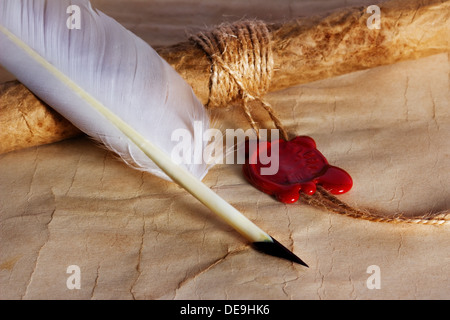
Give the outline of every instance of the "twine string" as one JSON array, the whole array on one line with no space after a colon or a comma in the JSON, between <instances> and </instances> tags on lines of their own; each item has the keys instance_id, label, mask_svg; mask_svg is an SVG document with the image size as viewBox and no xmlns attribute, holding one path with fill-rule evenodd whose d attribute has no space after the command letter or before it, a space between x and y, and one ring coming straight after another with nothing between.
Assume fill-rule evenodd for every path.
<instances>
[{"instance_id":1,"label":"twine string","mask_svg":"<svg viewBox=\"0 0 450 320\"><path fill-rule=\"evenodd\" d=\"M265 23L261 21L242 21L232 24L223 24L211 31L198 33L189 38L204 51L211 61L210 94L206 108L226 107L235 101L239 101L245 116L250 125L259 138L259 127L252 114L250 103L254 101L258 102L269 115L274 125L278 129L285 140L289 140L289 136L280 119L272 107L263 97L269 88L273 73L274 63L272 52L271 35ZM317 191L314 195L301 194L306 203L314 207L323 208L328 211L354 218L377 222L422 224L427 225L442 225L450 223L450 212L447 211L432 215L425 215L418 217L410 217L400 214L391 217L352 207L337 198L322 187L317 185Z\"/></svg>"},{"instance_id":2,"label":"twine string","mask_svg":"<svg viewBox=\"0 0 450 320\"><path fill-rule=\"evenodd\" d=\"M340 200L336 197L320 186L317 186L317 190L315 194L309 195L302 193L304 201L311 206L324 208L328 211L353 218L361 219L374 222L397 223L406 223L428 225L444 225L450 223L450 212L446 211L435 214L423 215L415 217L410 217L400 214L392 216L388 216L381 214L377 214L371 211L358 209L351 206Z\"/></svg>"},{"instance_id":3,"label":"twine string","mask_svg":"<svg viewBox=\"0 0 450 320\"><path fill-rule=\"evenodd\" d=\"M224 24L209 32L204 32L191 36L191 40L203 49L212 62L210 82L210 93L207 108L226 107L233 101L239 100L246 119L259 137L259 127L254 118L250 106L250 102L255 101L259 102L269 115L275 126L280 132L284 140L288 140L288 135L279 118L269 103L262 98L268 90L272 78L274 62L272 52L270 33L265 23L258 21L244 21L233 24Z\"/></svg>"}]
</instances>

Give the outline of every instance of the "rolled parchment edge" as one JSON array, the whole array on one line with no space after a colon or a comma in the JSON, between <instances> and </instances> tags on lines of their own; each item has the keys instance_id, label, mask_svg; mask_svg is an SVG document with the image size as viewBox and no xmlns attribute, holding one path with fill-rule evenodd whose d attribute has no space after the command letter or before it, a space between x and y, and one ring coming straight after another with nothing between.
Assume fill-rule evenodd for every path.
<instances>
[{"instance_id":1,"label":"rolled parchment edge","mask_svg":"<svg viewBox=\"0 0 450 320\"><path fill-rule=\"evenodd\" d=\"M326 15L302 18L280 23L267 24L271 36L271 46L273 51L274 67L271 84L268 91L275 91L298 85L362 70L409 60L417 59L444 52L450 52L450 1L427 0L423 1L391 0L379 4L380 12L378 29L373 23L373 11L368 11L366 7L345 8ZM74 137L82 133L33 94L18 81L12 81L0 85L0 154L29 147L52 143ZM190 40L170 46L155 49L190 85L194 92L204 105L208 102L210 91L211 60L199 46Z\"/></svg>"}]
</instances>

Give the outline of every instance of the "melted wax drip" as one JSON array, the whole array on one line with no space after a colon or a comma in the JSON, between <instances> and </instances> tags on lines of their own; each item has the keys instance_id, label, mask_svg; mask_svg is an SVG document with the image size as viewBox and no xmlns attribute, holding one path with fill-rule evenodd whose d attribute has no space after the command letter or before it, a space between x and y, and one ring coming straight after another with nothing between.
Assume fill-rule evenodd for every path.
<instances>
[{"instance_id":1,"label":"melted wax drip","mask_svg":"<svg viewBox=\"0 0 450 320\"><path fill-rule=\"evenodd\" d=\"M320 185L332 194L341 194L347 192L352 188L353 182L351 176L345 171L340 168L330 165L327 160L316 148L316 143L312 138L304 136L299 136L289 141L281 140L269 142L260 142L256 151L252 154L247 154L247 160L243 167L244 174L251 184L260 190L266 193L274 196L280 201L284 203L293 203L299 200L301 191L309 195L316 193L316 185ZM263 152L269 157L271 157L271 148L278 143L279 153L279 167L277 172L272 175L260 175L261 168L268 167L272 164L261 164L259 155Z\"/></svg>"}]
</instances>

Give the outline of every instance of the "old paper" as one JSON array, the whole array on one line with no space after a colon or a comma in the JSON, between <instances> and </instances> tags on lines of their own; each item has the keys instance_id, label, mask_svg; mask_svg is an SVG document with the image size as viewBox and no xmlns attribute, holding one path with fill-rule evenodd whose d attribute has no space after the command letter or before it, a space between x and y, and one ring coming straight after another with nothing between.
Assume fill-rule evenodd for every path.
<instances>
[{"instance_id":1,"label":"old paper","mask_svg":"<svg viewBox=\"0 0 450 320\"><path fill-rule=\"evenodd\" d=\"M109 153L85 137L0 155L0 298L5 299L427 299L448 298L450 293L449 227L375 223L340 216L299 203L284 205L255 189L243 178L240 165L220 165L213 168L203 181L262 228L309 263L309 269L256 252L240 235L220 221L196 200L177 185L129 168ZM391 215L400 212L413 215L450 209L450 97L449 90L450 54L440 54L426 58L367 70L271 93L266 98L277 111L290 132L313 137L330 163L346 169L354 179L354 188L339 198L357 207L373 209ZM276 20L333 9L339 1L283 2L254 6L218 1L215 6L198 2L117 1L96 1L98 7L153 45L173 43L183 39L186 28L218 23L225 19L236 20L244 16ZM215 116L224 127L248 126L239 108L217 111ZM72 265L79 267L80 289L71 287ZM378 290L372 286L376 281L380 286ZM271 122L262 115L260 121ZM5 72L2 79L11 78Z\"/></svg>"}]
</instances>

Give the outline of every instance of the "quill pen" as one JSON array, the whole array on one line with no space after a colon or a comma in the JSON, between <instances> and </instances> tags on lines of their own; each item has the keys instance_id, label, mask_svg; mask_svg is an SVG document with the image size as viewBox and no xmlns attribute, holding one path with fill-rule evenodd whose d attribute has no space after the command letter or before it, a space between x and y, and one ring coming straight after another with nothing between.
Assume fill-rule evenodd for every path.
<instances>
[{"instance_id":1,"label":"quill pen","mask_svg":"<svg viewBox=\"0 0 450 320\"><path fill-rule=\"evenodd\" d=\"M177 142L171 140L171 133L177 129L184 129L191 134L192 154L202 153L206 143L195 135L194 122L200 122L205 130L209 127L208 115L187 84L150 46L127 30L111 18L94 9L88 0L0 0L0 63L32 91L80 129L116 153L131 166L174 181L183 187L264 252L304 264L301 260L254 224L200 181L208 171L209 165L205 163L175 164L169 155ZM80 29L72 28L68 23L68 17L72 10L79 11Z\"/></svg>"}]
</instances>

